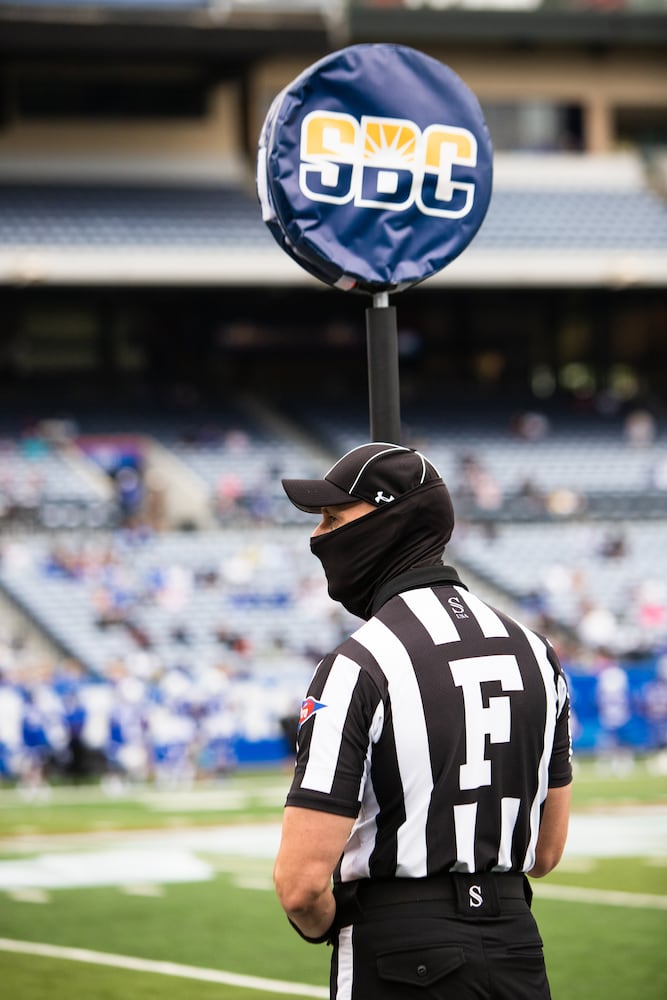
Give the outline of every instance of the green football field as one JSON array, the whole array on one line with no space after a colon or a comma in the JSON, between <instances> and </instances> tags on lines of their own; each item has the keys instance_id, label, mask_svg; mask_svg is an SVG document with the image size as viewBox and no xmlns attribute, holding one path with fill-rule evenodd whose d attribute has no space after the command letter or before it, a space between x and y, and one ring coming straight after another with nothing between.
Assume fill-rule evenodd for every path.
<instances>
[{"instance_id":1,"label":"green football field","mask_svg":"<svg viewBox=\"0 0 667 1000\"><path fill-rule=\"evenodd\" d=\"M28 796L9 789L0 791L0 991L6 1000L128 1000L269 1000L281 996L327 997L328 949L304 944L288 926L272 891L271 870L288 773L274 771L233 775L217 784L194 789L58 788ZM534 882L534 912L542 931L554 1000L663 1000L667 995L667 836L667 779L654 762L640 761L631 772L597 767L593 762L577 763L571 840L560 868L546 879Z\"/></svg>"}]
</instances>

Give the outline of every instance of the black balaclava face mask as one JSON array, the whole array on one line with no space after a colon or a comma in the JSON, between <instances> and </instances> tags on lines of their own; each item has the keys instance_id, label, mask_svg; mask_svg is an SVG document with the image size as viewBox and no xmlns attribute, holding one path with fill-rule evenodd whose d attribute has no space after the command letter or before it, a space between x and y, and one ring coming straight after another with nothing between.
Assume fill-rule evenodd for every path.
<instances>
[{"instance_id":1,"label":"black balaclava face mask","mask_svg":"<svg viewBox=\"0 0 667 1000\"><path fill-rule=\"evenodd\" d=\"M326 534L311 538L311 550L321 562L328 582L328 591L331 598L340 603L352 614L368 620L372 600L379 587L399 574L413 568L440 564L445 546L451 535L454 519L450 495L441 480L422 485L393 502Z\"/></svg>"}]
</instances>

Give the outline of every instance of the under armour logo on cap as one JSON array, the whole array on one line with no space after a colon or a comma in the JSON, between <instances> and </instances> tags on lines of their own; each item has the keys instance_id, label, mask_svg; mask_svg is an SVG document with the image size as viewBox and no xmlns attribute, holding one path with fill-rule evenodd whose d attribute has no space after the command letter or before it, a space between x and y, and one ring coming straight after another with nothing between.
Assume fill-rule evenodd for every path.
<instances>
[{"instance_id":1,"label":"under armour logo on cap","mask_svg":"<svg viewBox=\"0 0 667 1000\"><path fill-rule=\"evenodd\" d=\"M353 503L358 500L363 500L376 506L389 503L425 484L440 481L440 475L433 465L419 452L411 448L384 442L373 442L352 449L330 468L321 480L283 479L282 484L291 502L298 508L310 513L319 513L322 507Z\"/></svg>"}]
</instances>

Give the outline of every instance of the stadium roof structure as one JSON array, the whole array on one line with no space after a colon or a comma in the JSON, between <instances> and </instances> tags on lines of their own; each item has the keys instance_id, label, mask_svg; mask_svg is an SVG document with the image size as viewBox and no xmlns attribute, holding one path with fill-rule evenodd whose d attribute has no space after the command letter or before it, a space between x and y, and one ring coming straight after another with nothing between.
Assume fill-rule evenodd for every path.
<instances>
[{"instance_id":1,"label":"stadium roof structure","mask_svg":"<svg viewBox=\"0 0 667 1000\"><path fill-rule=\"evenodd\" d=\"M153 179L116 175L71 178L42 166L42 174L0 173L0 283L5 285L226 286L293 286L322 284L292 260L274 241L264 223L251 185L204 176L182 180L166 175ZM475 239L455 261L428 280L428 285L527 287L667 287L667 201L649 186L640 161L635 155L585 156L578 154L498 154L494 165L494 189L488 213Z\"/></svg>"},{"instance_id":2,"label":"stadium roof structure","mask_svg":"<svg viewBox=\"0 0 667 1000\"><path fill-rule=\"evenodd\" d=\"M453 45L470 41L495 48L501 40L519 46L535 43L549 47L567 44L655 48L667 42L667 19L663 0L0 0L1 47L14 54L34 50L36 44L41 51L162 51L206 55L233 54L243 62L260 53L269 54L276 51L276 34L282 37L290 51L326 49L362 41L385 41L420 46L436 38Z\"/></svg>"}]
</instances>

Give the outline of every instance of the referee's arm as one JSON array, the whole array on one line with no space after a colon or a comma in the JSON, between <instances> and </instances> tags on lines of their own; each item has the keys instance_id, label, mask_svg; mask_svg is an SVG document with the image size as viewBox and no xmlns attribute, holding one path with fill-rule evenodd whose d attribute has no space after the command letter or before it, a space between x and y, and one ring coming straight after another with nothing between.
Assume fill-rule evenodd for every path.
<instances>
[{"instance_id":1,"label":"referee's arm","mask_svg":"<svg viewBox=\"0 0 667 1000\"><path fill-rule=\"evenodd\" d=\"M354 823L354 818L306 808L287 806L284 811L281 841L274 868L274 883L279 900L288 918L305 937L315 941L323 937L331 927L335 917L336 905L332 890L332 874L340 858Z\"/></svg>"},{"instance_id":2,"label":"referee's arm","mask_svg":"<svg viewBox=\"0 0 667 1000\"><path fill-rule=\"evenodd\" d=\"M546 875L556 867L562 856L567 838L570 810L572 783L562 786L549 788L544 804L535 852L535 864L528 873L531 877L541 877Z\"/></svg>"}]
</instances>

